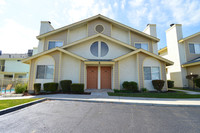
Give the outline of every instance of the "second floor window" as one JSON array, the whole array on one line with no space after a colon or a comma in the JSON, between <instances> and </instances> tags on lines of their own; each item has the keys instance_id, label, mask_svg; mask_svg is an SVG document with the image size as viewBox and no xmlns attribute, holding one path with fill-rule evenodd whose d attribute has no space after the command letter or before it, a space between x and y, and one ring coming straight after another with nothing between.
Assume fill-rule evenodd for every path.
<instances>
[{"instance_id":1,"label":"second floor window","mask_svg":"<svg viewBox=\"0 0 200 133\"><path fill-rule=\"evenodd\" d=\"M48 50L56 47L60 47L63 46L63 42L61 41L49 41L48 48Z\"/></svg>"},{"instance_id":2,"label":"second floor window","mask_svg":"<svg viewBox=\"0 0 200 133\"><path fill-rule=\"evenodd\" d=\"M135 47L138 49L143 49L147 51L148 51L148 43L135 43Z\"/></svg>"},{"instance_id":3,"label":"second floor window","mask_svg":"<svg viewBox=\"0 0 200 133\"><path fill-rule=\"evenodd\" d=\"M198 44L190 43L189 46L190 53L195 54L200 54L200 44Z\"/></svg>"}]
</instances>

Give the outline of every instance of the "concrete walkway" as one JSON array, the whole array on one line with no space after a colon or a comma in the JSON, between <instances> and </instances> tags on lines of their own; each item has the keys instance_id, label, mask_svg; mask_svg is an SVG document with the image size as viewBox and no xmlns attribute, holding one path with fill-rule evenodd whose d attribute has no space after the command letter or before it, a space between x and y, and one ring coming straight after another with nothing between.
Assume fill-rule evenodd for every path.
<instances>
[{"instance_id":1,"label":"concrete walkway","mask_svg":"<svg viewBox=\"0 0 200 133\"><path fill-rule=\"evenodd\" d=\"M171 90L177 91L186 92L188 94L199 94L200 96L200 92L198 92L186 90L173 89L168 89Z\"/></svg>"},{"instance_id":2,"label":"concrete walkway","mask_svg":"<svg viewBox=\"0 0 200 133\"><path fill-rule=\"evenodd\" d=\"M12 99L16 99L33 98L46 98L52 100L56 100L73 101L92 102L103 102L116 103L135 104L145 105L164 106L200 106L200 98L184 99L176 99L158 98L148 98L130 97L111 96L106 96L88 95L82 95L64 94L54 94L52 95L46 95L30 96L26 96L19 98L21 97L0 98L0 100Z\"/></svg>"}]
</instances>

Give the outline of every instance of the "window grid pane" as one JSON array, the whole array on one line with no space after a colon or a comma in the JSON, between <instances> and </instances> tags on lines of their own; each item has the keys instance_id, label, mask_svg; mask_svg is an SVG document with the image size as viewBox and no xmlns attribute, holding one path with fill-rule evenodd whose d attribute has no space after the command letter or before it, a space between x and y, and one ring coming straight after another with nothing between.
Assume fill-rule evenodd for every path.
<instances>
[{"instance_id":1,"label":"window grid pane","mask_svg":"<svg viewBox=\"0 0 200 133\"><path fill-rule=\"evenodd\" d=\"M54 48L55 48L55 42L51 41L49 43L48 50Z\"/></svg>"},{"instance_id":2,"label":"window grid pane","mask_svg":"<svg viewBox=\"0 0 200 133\"><path fill-rule=\"evenodd\" d=\"M141 48L148 51L148 44L141 44Z\"/></svg>"},{"instance_id":3,"label":"window grid pane","mask_svg":"<svg viewBox=\"0 0 200 133\"><path fill-rule=\"evenodd\" d=\"M144 80L151 80L151 67L144 67Z\"/></svg>"},{"instance_id":4,"label":"window grid pane","mask_svg":"<svg viewBox=\"0 0 200 133\"><path fill-rule=\"evenodd\" d=\"M141 48L141 44L139 43L135 43L135 47L139 49Z\"/></svg>"},{"instance_id":5,"label":"window grid pane","mask_svg":"<svg viewBox=\"0 0 200 133\"><path fill-rule=\"evenodd\" d=\"M101 57L105 56L108 52L109 50L107 44L103 42L101 42Z\"/></svg>"},{"instance_id":6,"label":"window grid pane","mask_svg":"<svg viewBox=\"0 0 200 133\"><path fill-rule=\"evenodd\" d=\"M45 72L45 65L38 65L37 68L36 79L44 79L45 77L44 78Z\"/></svg>"},{"instance_id":7,"label":"window grid pane","mask_svg":"<svg viewBox=\"0 0 200 133\"><path fill-rule=\"evenodd\" d=\"M53 79L54 66L50 65L52 66L46 66L46 68L45 79Z\"/></svg>"},{"instance_id":8,"label":"window grid pane","mask_svg":"<svg viewBox=\"0 0 200 133\"><path fill-rule=\"evenodd\" d=\"M152 77L152 80L159 80L160 78L160 68L158 67L153 67L151 68L152 74L151 73Z\"/></svg>"},{"instance_id":9,"label":"window grid pane","mask_svg":"<svg viewBox=\"0 0 200 133\"><path fill-rule=\"evenodd\" d=\"M189 44L189 47L190 53L195 54L195 49L194 44Z\"/></svg>"},{"instance_id":10,"label":"window grid pane","mask_svg":"<svg viewBox=\"0 0 200 133\"><path fill-rule=\"evenodd\" d=\"M200 44L195 44L194 46L195 50L195 54L200 54Z\"/></svg>"},{"instance_id":11,"label":"window grid pane","mask_svg":"<svg viewBox=\"0 0 200 133\"><path fill-rule=\"evenodd\" d=\"M91 46L90 49L91 53L95 56L98 57L98 42L94 42Z\"/></svg>"}]
</instances>

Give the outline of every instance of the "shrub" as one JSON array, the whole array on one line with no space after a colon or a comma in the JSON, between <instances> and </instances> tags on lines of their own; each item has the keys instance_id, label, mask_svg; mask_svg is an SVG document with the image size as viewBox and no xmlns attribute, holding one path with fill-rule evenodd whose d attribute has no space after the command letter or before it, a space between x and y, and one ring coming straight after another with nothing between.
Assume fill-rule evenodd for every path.
<instances>
[{"instance_id":1,"label":"shrub","mask_svg":"<svg viewBox=\"0 0 200 133\"><path fill-rule=\"evenodd\" d=\"M58 83L52 82L48 82L50 83L44 83L43 86L45 91L48 92L56 92L58 88Z\"/></svg>"},{"instance_id":2,"label":"shrub","mask_svg":"<svg viewBox=\"0 0 200 133\"><path fill-rule=\"evenodd\" d=\"M124 89L134 92L138 92L138 86L136 82L132 81L128 82L129 81L124 81L122 85Z\"/></svg>"},{"instance_id":3,"label":"shrub","mask_svg":"<svg viewBox=\"0 0 200 133\"><path fill-rule=\"evenodd\" d=\"M164 85L165 81L163 80L152 80L152 83L154 87L154 89L158 90L156 91L161 91Z\"/></svg>"},{"instance_id":4,"label":"shrub","mask_svg":"<svg viewBox=\"0 0 200 133\"><path fill-rule=\"evenodd\" d=\"M27 84L22 84L18 83L15 87L15 93L18 94L24 93L27 89Z\"/></svg>"},{"instance_id":5,"label":"shrub","mask_svg":"<svg viewBox=\"0 0 200 133\"><path fill-rule=\"evenodd\" d=\"M124 89L128 88L129 86L129 82L128 81L124 81L122 85Z\"/></svg>"},{"instance_id":6,"label":"shrub","mask_svg":"<svg viewBox=\"0 0 200 133\"><path fill-rule=\"evenodd\" d=\"M141 88L141 92L146 92L149 91L145 88Z\"/></svg>"},{"instance_id":7,"label":"shrub","mask_svg":"<svg viewBox=\"0 0 200 133\"><path fill-rule=\"evenodd\" d=\"M71 87L72 81L70 80L64 80L60 81L60 84L63 92L66 93L70 93L71 91Z\"/></svg>"},{"instance_id":8,"label":"shrub","mask_svg":"<svg viewBox=\"0 0 200 133\"><path fill-rule=\"evenodd\" d=\"M39 94L41 89L41 83L34 83L34 92L35 94Z\"/></svg>"},{"instance_id":9,"label":"shrub","mask_svg":"<svg viewBox=\"0 0 200 133\"><path fill-rule=\"evenodd\" d=\"M200 78L196 78L198 79L194 79L196 80L194 81L196 85L196 86L200 88Z\"/></svg>"},{"instance_id":10,"label":"shrub","mask_svg":"<svg viewBox=\"0 0 200 133\"><path fill-rule=\"evenodd\" d=\"M168 80L167 79L168 88L173 88L174 86L174 81Z\"/></svg>"},{"instance_id":11,"label":"shrub","mask_svg":"<svg viewBox=\"0 0 200 133\"><path fill-rule=\"evenodd\" d=\"M71 92L75 94L80 94L84 93L84 84L78 83L75 83L71 84Z\"/></svg>"}]
</instances>

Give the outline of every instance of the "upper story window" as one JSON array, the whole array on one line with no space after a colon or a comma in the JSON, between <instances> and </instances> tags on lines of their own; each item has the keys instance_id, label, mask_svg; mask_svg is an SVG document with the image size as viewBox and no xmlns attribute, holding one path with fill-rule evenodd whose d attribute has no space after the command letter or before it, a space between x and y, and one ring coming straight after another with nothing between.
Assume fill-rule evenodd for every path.
<instances>
[{"instance_id":1,"label":"upper story window","mask_svg":"<svg viewBox=\"0 0 200 133\"><path fill-rule=\"evenodd\" d=\"M53 65L37 65L37 68L36 79L53 79L54 67Z\"/></svg>"},{"instance_id":2,"label":"upper story window","mask_svg":"<svg viewBox=\"0 0 200 133\"><path fill-rule=\"evenodd\" d=\"M49 41L48 48L48 50L56 47L60 47L63 46L63 41Z\"/></svg>"},{"instance_id":3,"label":"upper story window","mask_svg":"<svg viewBox=\"0 0 200 133\"><path fill-rule=\"evenodd\" d=\"M148 48L148 43L135 43L135 47L139 49L141 49L141 48L145 50L149 51Z\"/></svg>"},{"instance_id":4,"label":"upper story window","mask_svg":"<svg viewBox=\"0 0 200 133\"><path fill-rule=\"evenodd\" d=\"M109 50L108 45L104 42L99 42L97 41L95 42L91 45L90 50L92 54L93 55L97 57L101 57L106 56Z\"/></svg>"},{"instance_id":5,"label":"upper story window","mask_svg":"<svg viewBox=\"0 0 200 133\"><path fill-rule=\"evenodd\" d=\"M158 67L145 67L143 68L144 70L144 80L155 80L160 79L160 68Z\"/></svg>"},{"instance_id":6,"label":"upper story window","mask_svg":"<svg viewBox=\"0 0 200 133\"><path fill-rule=\"evenodd\" d=\"M191 54L200 54L200 44L189 43L189 49Z\"/></svg>"}]
</instances>

